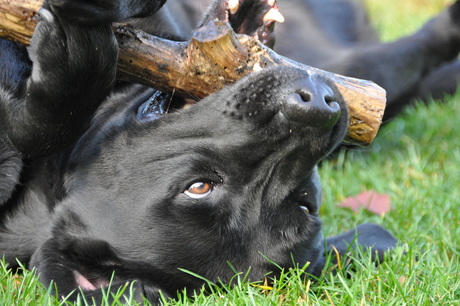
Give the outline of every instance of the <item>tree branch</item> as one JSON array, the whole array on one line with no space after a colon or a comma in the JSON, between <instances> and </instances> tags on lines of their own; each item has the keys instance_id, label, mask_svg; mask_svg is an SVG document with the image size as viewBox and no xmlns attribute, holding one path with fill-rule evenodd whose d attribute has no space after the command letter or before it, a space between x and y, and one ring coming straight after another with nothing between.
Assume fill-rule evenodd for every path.
<instances>
[{"instance_id":1,"label":"tree branch","mask_svg":"<svg viewBox=\"0 0 460 306\"><path fill-rule=\"evenodd\" d=\"M311 74L321 75L330 86L335 86L341 94L348 106L350 114L350 120L347 138L352 142L367 145L375 138L383 116L386 100L384 90L372 82L343 76L304 65L279 55L253 38L246 35L235 34L228 23L216 21L194 31L192 38L189 42L176 42L149 35L127 24L116 24L114 28L119 44L120 50L117 79L144 84L165 91L174 91L197 98L202 98L217 91L254 71L274 66L288 66L300 68ZM26 44L30 41L36 22L36 14L43 0L0 0L0 37Z\"/></svg>"}]
</instances>

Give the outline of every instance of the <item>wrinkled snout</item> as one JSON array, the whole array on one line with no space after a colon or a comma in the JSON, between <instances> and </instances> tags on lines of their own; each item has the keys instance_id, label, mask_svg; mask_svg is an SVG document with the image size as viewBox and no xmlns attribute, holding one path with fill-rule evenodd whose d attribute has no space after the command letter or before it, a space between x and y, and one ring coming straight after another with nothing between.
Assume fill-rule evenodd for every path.
<instances>
[{"instance_id":1,"label":"wrinkled snout","mask_svg":"<svg viewBox=\"0 0 460 306\"><path fill-rule=\"evenodd\" d=\"M282 111L288 121L293 124L298 124L304 126L311 126L320 127L326 129L331 129L339 120L341 111L339 103L337 102L332 89L321 80L316 80L311 77L306 77L294 82L293 91L292 93L288 95L282 106Z\"/></svg>"}]
</instances>

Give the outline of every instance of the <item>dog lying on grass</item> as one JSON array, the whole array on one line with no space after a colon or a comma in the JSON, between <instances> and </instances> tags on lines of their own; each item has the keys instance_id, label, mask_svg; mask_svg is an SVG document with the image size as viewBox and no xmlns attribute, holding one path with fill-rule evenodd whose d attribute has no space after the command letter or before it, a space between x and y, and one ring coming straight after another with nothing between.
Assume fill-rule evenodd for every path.
<instances>
[{"instance_id":1,"label":"dog lying on grass","mask_svg":"<svg viewBox=\"0 0 460 306\"><path fill-rule=\"evenodd\" d=\"M347 108L342 100L318 77L293 68L272 68L255 73L185 109L182 98L137 85L115 83L117 47L110 23L130 17L152 16L141 20L140 25L155 34L186 38L188 29L178 27L172 7L160 0L146 1L91 1L49 0L45 4L29 50L10 42L0 41L1 56L0 63L0 252L11 266L18 259L36 268L44 284L56 282L60 295L68 295L80 288L87 297L101 298L113 275L112 289L134 280L136 294L156 302L160 291L169 297L185 287L190 292L203 286L203 281L181 271L188 270L212 281L229 281L236 271L249 272L249 279L255 281L278 274L279 269L309 263L307 272L317 277L325 265L325 256L332 244L342 254L353 241L365 248L372 247L379 261L398 241L379 225L365 224L339 236L323 240L318 212L321 202L321 188L316 169L318 162L340 144L348 124ZM256 17L273 2L247 0Z\"/></svg>"}]
</instances>

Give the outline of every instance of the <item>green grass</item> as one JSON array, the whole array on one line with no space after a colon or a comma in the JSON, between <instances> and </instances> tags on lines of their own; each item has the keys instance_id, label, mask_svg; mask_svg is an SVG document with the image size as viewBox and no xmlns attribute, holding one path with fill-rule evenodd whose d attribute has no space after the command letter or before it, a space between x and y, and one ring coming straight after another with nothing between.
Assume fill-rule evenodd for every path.
<instances>
[{"instance_id":1,"label":"green grass","mask_svg":"<svg viewBox=\"0 0 460 306\"><path fill-rule=\"evenodd\" d=\"M441 11L441 9L454 2L451 0L406 0L408 1L392 0L383 1L375 0L363 0L366 4L368 9L372 16L371 20L378 30L382 39L386 41L393 40L403 35L407 35L419 29L427 20Z\"/></svg>"},{"instance_id":2,"label":"green grass","mask_svg":"<svg viewBox=\"0 0 460 306\"><path fill-rule=\"evenodd\" d=\"M321 211L325 234L334 235L363 222L375 222L387 227L406 246L400 248L391 260L375 267L366 256L355 264L355 271L340 270L337 274L327 274L317 282L304 281L301 269L293 269L284 273L271 290L261 288L236 280L234 286L211 287L212 294L197 293L194 303L202 305L290 305L298 304L325 305L460 305L460 154L458 129L460 114L460 93L444 102L435 102L410 108L383 128L372 146L359 150L341 152L335 159L324 162L320 170L324 187L324 203ZM442 0L381 1L377 0L366 0L384 39L390 40L413 30L442 7L446 1ZM67 304L48 294L46 289L26 270L20 275L14 275L3 266L0 270L0 305L56 305ZM354 212L336 206L342 199L366 190L374 190L391 196L392 211L381 217L365 211ZM169 305L189 305L190 301L181 296L177 300L164 302ZM120 293L115 306L126 303ZM347 273L353 274L351 279L347 277ZM402 254L404 249L408 250L407 254ZM129 293L129 285L124 291Z\"/></svg>"}]
</instances>

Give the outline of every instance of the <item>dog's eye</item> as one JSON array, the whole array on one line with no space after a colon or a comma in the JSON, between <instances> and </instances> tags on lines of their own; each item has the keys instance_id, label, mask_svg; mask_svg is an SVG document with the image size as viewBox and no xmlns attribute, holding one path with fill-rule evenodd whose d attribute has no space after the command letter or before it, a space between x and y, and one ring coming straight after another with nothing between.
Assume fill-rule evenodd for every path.
<instances>
[{"instance_id":1,"label":"dog's eye","mask_svg":"<svg viewBox=\"0 0 460 306\"><path fill-rule=\"evenodd\" d=\"M213 191L214 187L214 185L210 182L196 182L189 186L184 192L186 195L194 199L200 199L206 197Z\"/></svg>"}]
</instances>

